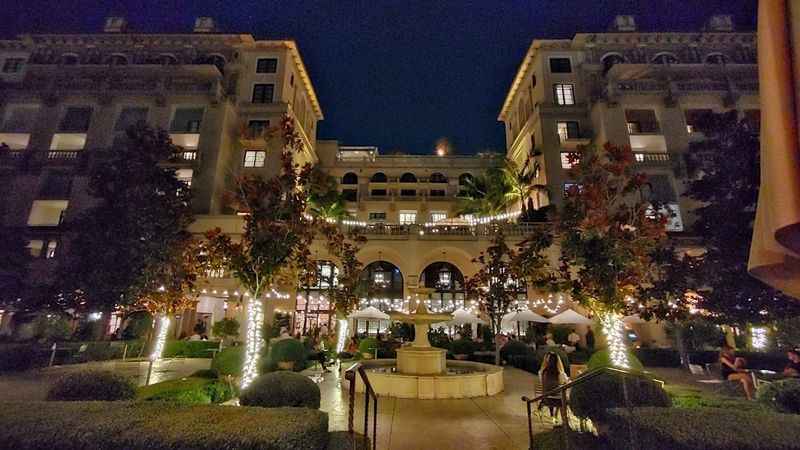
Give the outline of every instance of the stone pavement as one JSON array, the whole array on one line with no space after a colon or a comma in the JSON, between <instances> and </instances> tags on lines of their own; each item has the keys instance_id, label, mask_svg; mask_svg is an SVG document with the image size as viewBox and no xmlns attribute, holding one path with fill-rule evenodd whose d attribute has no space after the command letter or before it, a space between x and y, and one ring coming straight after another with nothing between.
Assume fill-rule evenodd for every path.
<instances>
[{"instance_id":1,"label":"stone pavement","mask_svg":"<svg viewBox=\"0 0 800 450\"><path fill-rule=\"evenodd\" d=\"M521 400L522 395L532 395L537 377L527 372L508 367L504 371L505 389L503 393L490 397L466 399L423 400L380 397L378 401L378 448L393 450L430 449L528 449L528 432L526 406ZM320 385L322 395L321 410L329 412L330 430L347 430L348 410L348 390L342 387L336 370L326 374ZM356 431L363 432L363 394L357 394L357 406L354 418ZM538 433L552 428L547 418L535 418L534 430ZM304 372L308 374L319 373L319 369ZM370 410L370 423L373 416Z\"/></svg>"},{"instance_id":2,"label":"stone pavement","mask_svg":"<svg viewBox=\"0 0 800 450\"><path fill-rule=\"evenodd\" d=\"M116 361L94 362L54 367L20 373L5 373L0 376L0 401L27 401L44 400L50 385L62 375L74 371L94 369L108 370L134 378L139 385L143 385L146 379L148 361ZM166 359L157 362L151 375L151 383L184 377L189 375L198 370L210 368L211 359Z\"/></svg>"}]
</instances>

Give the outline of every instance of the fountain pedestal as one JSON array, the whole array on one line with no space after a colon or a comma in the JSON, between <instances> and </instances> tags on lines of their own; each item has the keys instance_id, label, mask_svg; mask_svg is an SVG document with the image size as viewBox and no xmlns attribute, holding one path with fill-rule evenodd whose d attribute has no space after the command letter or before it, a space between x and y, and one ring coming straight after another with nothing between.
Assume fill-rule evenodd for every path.
<instances>
[{"instance_id":1,"label":"fountain pedestal","mask_svg":"<svg viewBox=\"0 0 800 450\"><path fill-rule=\"evenodd\" d=\"M397 349L397 369L399 373L404 374L427 375L434 375L446 372L446 350L431 347L427 348L409 347Z\"/></svg>"}]
</instances>

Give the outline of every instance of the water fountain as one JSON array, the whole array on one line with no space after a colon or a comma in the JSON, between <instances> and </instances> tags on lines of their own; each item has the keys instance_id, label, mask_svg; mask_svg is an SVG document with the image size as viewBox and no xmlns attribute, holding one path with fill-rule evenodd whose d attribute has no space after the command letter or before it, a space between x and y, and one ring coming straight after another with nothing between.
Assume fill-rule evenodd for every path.
<instances>
[{"instance_id":1,"label":"water fountain","mask_svg":"<svg viewBox=\"0 0 800 450\"><path fill-rule=\"evenodd\" d=\"M430 313L424 301L417 300L417 307L413 313L391 313L392 319L413 324L415 329L415 341L397 350L397 359L383 359L369 360L362 363L367 371L370 382L377 394L401 398L433 399L479 397L497 394L503 390L503 367L475 362L446 360L447 350L431 346L428 340L428 331L431 324L450 320L453 315ZM428 289L416 289L417 297L427 298ZM364 387L359 377L356 387L356 392L363 392ZM348 368L344 364L342 371Z\"/></svg>"}]
</instances>

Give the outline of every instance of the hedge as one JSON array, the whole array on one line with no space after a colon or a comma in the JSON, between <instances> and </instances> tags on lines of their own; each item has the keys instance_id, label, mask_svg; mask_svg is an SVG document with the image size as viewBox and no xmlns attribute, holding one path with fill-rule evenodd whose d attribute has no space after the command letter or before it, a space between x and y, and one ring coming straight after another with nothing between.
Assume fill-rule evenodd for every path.
<instances>
[{"instance_id":1,"label":"hedge","mask_svg":"<svg viewBox=\"0 0 800 450\"><path fill-rule=\"evenodd\" d=\"M0 344L0 372L9 371L22 371L34 368L43 367L48 364L50 355L50 350L44 346L33 344Z\"/></svg>"},{"instance_id":2,"label":"hedge","mask_svg":"<svg viewBox=\"0 0 800 450\"><path fill-rule=\"evenodd\" d=\"M671 399L660 384L643 376L625 376L611 372L605 372L586 382L577 384L571 389L569 401L573 413L580 418L588 418L594 421L606 422L608 418L607 413L609 409L627 406L635 407L640 406L667 407L671 406ZM629 404L625 402L625 390L627 390L627 397Z\"/></svg>"},{"instance_id":3,"label":"hedge","mask_svg":"<svg viewBox=\"0 0 800 450\"><path fill-rule=\"evenodd\" d=\"M283 407L304 407L317 409L320 407L321 395L320 389L316 383L306 376L297 373L286 371L279 371L257 376L248 387L241 392L240 399L240 404L247 406L256 406L268 408Z\"/></svg>"},{"instance_id":4,"label":"hedge","mask_svg":"<svg viewBox=\"0 0 800 450\"><path fill-rule=\"evenodd\" d=\"M587 369L592 370L604 367L612 367L613 365L610 358L610 354L609 350L605 349L596 352L590 357L587 363ZM630 370L637 371L642 371L645 367L632 352L628 351L628 361L630 366Z\"/></svg>"},{"instance_id":5,"label":"hedge","mask_svg":"<svg viewBox=\"0 0 800 450\"><path fill-rule=\"evenodd\" d=\"M70 373L63 376L54 383L49 390L47 396L47 400L76 401L100 400L104 401L127 400L133 399L136 394L136 386L130 378L109 371L97 370L85 370L77 372Z\"/></svg>"},{"instance_id":6,"label":"hedge","mask_svg":"<svg viewBox=\"0 0 800 450\"><path fill-rule=\"evenodd\" d=\"M211 358L214 353L211 350L219 349L219 341L201 341L172 340L166 342L165 345L163 355L164 358L182 357L189 358Z\"/></svg>"},{"instance_id":7,"label":"hedge","mask_svg":"<svg viewBox=\"0 0 800 450\"><path fill-rule=\"evenodd\" d=\"M188 450L223 449L264 450L325 449L328 441L328 417L326 413L309 408L259 408L204 405L182 405L160 402L16 402L0 404L0 441L3 447L18 450L78 450L90 449L108 450L125 448L155 450Z\"/></svg>"},{"instance_id":8,"label":"hedge","mask_svg":"<svg viewBox=\"0 0 800 450\"><path fill-rule=\"evenodd\" d=\"M221 403L231 399L234 395L233 387L225 381L210 378L196 377L190 377L166 381L138 388L137 399L149 401L169 401L187 404L198 404Z\"/></svg>"},{"instance_id":9,"label":"hedge","mask_svg":"<svg viewBox=\"0 0 800 450\"><path fill-rule=\"evenodd\" d=\"M634 350L634 354L641 362L645 367L681 367L681 362L680 353L676 350L672 349L652 348L642 348Z\"/></svg>"},{"instance_id":10,"label":"hedge","mask_svg":"<svg viewBox=\"0 0 800 450\"><path fill-rule=\"evenodd\" d=\"M759 402L778 412L794 414L800 414L800 379L785 379L776 381L769 383L764 383L759 386L756 397Z\"/></svg>"},{"instance_id":11,"label":"hedge","mask_svg":"<svg viewBox=\"0 0 800 450\"><path fill-rule=\"evenodd\" d=\"M240 376L243 368L245 354L245 350L243 346L237 347L228 347L217 353L211 364L211 370L216 371L220 376L229 375L236 377Z\"/></svg>"},{"instance_id":12,"label":"hedge","mask_svg":"<svg viewBox=\"0 0 800 450\"><path fill-rule=\"evenodd\" d=\"M634 448L649 449L692 450L696 449L715 450L779 450L800 449L800 441L795 430L800 430L800 416L751 411L741 411L729 409L713 408L684 409L678 408L635 408L630 411L626 409L617 409L609 410L609 431L608 436L612 448L631 448L631 431L635 437Z\"/></svg>"},{"instance_id":13,"label":"hedge","mask_svg":"<svg viewBox=\"0 0 800 450\"><path fill-rule=\"evenodd\" d=\"M278 370L278 362L294 362L293 371L301 371L305 369L308 354L303 343L296 339L292 338L274 340L269 348L266 356L261 358L260 362L259 373L266 373Z\"/></svg>"}]
</instances>

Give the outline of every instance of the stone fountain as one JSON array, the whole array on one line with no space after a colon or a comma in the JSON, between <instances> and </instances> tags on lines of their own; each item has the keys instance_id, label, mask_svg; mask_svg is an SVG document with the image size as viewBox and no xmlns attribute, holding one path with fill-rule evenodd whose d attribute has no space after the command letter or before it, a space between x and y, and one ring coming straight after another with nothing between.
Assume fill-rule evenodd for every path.
<instances>
[{"instance_id":1,"label":"stone fountain","mask_svg":"<svg viewBox=\"0 0 800 450\"><path fill-rule=\"evenodd\" d=\"M435 314L428 311L424 300L432 289L416 289L417 307L412 313L390 313L392 319L414 324L416 338L412 343L397 350L397 359L381 359L361 361L367 372L370 383L377 394L400 398L435 399L476 397L494 395L503 390L503 367L475 362L446 360L447 350L430 346L428 334L431 324L451 320L452 314ZM364 386L361 379L357 377L356 392L364 392ZM344 373L350 365L342 365L342 378L345 388L350 385L344 381Z\"/></svg>"}]
</instances>

